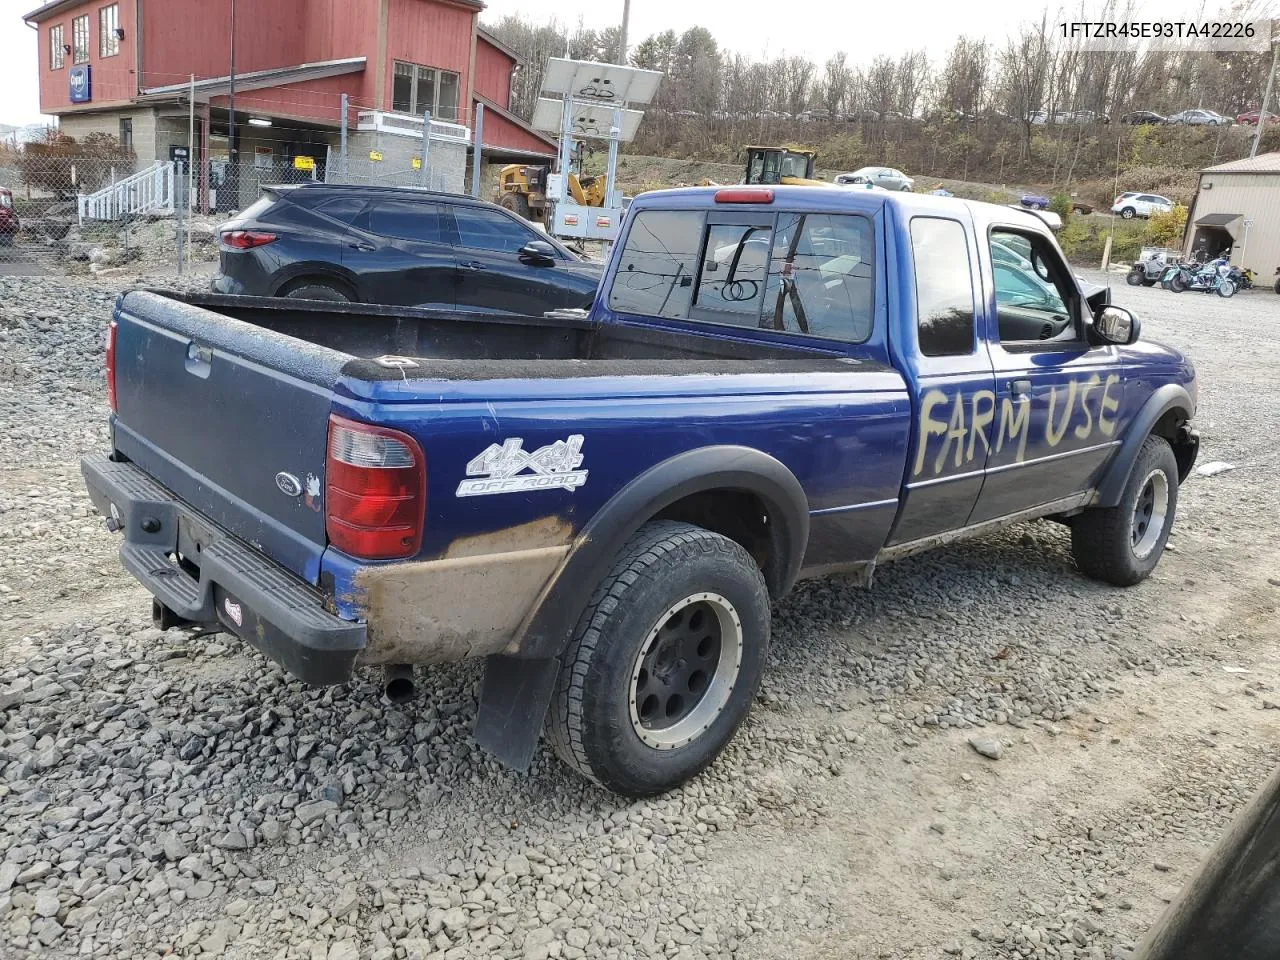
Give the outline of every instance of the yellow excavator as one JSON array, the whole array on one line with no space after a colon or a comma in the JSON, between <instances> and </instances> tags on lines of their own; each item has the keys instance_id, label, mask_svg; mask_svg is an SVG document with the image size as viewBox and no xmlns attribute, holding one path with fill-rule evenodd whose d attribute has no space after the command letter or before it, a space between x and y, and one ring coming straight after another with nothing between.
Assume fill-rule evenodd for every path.
<instances>
[{"instance_id":1,"label":"yellow excavator","mask_svg":"<svg viewBox=\"0 0 1280 960\"><path fill-rule=\"evenodd\" d=\"M750 185L827 185L825 181L813 177L817 153L813 151L793 146L748 146L745 178L744 183Z\"/></svg>"},{"instance_id":2,"label":"yellow excavator","mask_svg":"<svg viewBox=\"0 0 1280 960\"><path fill-rule=\"evenodd\" d=\"M546 223L547 206L546 188L551 166L509 164L500 169L495 198L495 202L527 220ZM582 206L601 207L605 205L606 177L602 175L585 177L581 175L582 157L582 143L575 145L566 187L572 201Z\"/></svg>"}]
</instances>

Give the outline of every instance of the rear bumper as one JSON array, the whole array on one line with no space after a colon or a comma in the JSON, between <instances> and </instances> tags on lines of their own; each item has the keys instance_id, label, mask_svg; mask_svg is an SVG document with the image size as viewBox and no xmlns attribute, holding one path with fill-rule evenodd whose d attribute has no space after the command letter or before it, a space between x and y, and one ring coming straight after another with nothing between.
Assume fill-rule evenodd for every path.
<instances>
[{"instance_id":1,"label":"rear bumper","mask_svg":"<svg viewBox=\"0 0 1280 960\"><path fill-rule=\"evenodd\" d=\"M181 618L199 624L215 624L240 637L303 681L320 686L348 681L357 657L366 645L366 625L341 619L325 611L320 592L245 543L203 518L134 464L113 462L106 455L92 455L81 460L89 495L99 512L116 523L124 538L119 552L123 566L165 606ZM178 551L192 562L185 569L169 558Z\"/></svg>"}]
</instances>

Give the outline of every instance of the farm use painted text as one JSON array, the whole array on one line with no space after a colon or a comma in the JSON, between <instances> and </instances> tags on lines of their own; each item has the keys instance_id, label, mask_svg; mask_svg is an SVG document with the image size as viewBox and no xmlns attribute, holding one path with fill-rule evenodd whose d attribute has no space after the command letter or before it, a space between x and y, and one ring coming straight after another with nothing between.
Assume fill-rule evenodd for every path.
<instances>
[{"instance_id":1,"label":"farm use painted text","mask_svg":"<svg viewBox=\"0 0 1280 960\"><path fill-rule=\"evenodd\" d=\"M1113 438L1116 431L1115 417L1120 405L1119 376L1111 373L1104 378L1095 373L1086 378L1069 380L1050 389L1046 395L1047 410L1043 419L1032 417L1032 400L1028 397L997 396L991 389L950 394L938 389L928 390L921 399L919 418L919 443L912 476L941 474L949 466L959 468L976 460L980 466L989 452L999 453L1007 446L1017 445L1016 462L1023 462L1030 433L1044 431L1032 441L1033 450L1051 454L1069 434L1081 443L1096 435L1101 443Z\"/></svg>"}]
</instances>

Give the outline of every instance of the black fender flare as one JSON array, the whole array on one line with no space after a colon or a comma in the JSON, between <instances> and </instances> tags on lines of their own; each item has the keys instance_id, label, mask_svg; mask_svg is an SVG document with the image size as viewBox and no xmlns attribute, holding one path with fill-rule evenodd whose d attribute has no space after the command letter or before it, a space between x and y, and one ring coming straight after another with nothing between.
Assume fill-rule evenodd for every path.
<instances>
[{"instance_id":1,"label":"black fender flare","mask_svg":"<svg viewBox=\"0 0 1280 960\"><path fill-rule=\"evenodd\" d=\"M488 656L473 734L475 741L503 763L523 772L531 763L554 690L562 654L599 581L622 546L642 526L668 506L693 493L731 489L752 492L765 503L771 522L773 560L765 574L772 597L781 597L796 583L809 534L808 500L798 480L784 464L767 454L749 447L723 445L695 449L660 462L626 484L589 521L572 544L570 552L540 594L515 639L514 653Z\"/></svg>"},{"instance_id":2,"label":"black fender flare","mask_svg":"<svg viewBox=\"0 0 1280 960\"><path fill-rule=\"evenodd\" d=\"M1139 450L1160 419L1171 411L1178 411L1188 421L1194 413L1195 405L1188 391L1181 384L1169 383L1156 389L1133 419L1119 448L1099 483L1095 506L1113 507L1119 504Z\"/></svg>"},{"instance_id":3,"label":"black fender flare","mask_svg":"<svg viewBox=\"0 0 1280 960\"><path fill-rule=\"evenodd\" d=\"M592 517L575 540L568 555L539 596L517 637L520 658L537 659L561 654L598 581L618 551L639 528L665 508L691 494L715 490L741 490L755 494L764 502L771 521L773 561L765 572L770 591L775 598L786 595L798 577L809 535L808 499L793 473L773 456L745 446L719 445L691 450L658 463L626 484Z\"/></svg>"}]
</instances>

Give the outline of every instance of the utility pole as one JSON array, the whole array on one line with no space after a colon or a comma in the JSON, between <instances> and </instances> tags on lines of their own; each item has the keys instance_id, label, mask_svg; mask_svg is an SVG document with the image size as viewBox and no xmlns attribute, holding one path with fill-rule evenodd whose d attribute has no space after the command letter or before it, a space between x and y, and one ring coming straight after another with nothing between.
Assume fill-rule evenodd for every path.
<instances>
[{"instance_id":1,"label":"utility pole","mask_svg":"<svg viewBox=\"0 0 1280 960\"><path fill-rule=\"evenodd\" d=\"M236 29L236 0L231 1L229 96L228 147L228 182L233 210L238 207L237 144L235 125L235 51Z\"/></svg>"},{"instance_id":2,"label":"utility pole","mask_svg":"<svg viewBox=\"0 0 1280 960\"><path fill-rule=\"evenodd\" d=\"M623 16L619 41L618 64L625 66L628 64L627 48L629 24L630 0L624 0L623 9Z\"/></svg>"},{"instance_id":3,"label":"utility pole","mask_svg":"<svg viewBox=\"0 0 1280 960\"><path fill-rule=\"evenodd\" d=\"M1273 35L1272 42L1273 58L1267 82L1263 92L1263 96L1257 125L1250 152L1250 157L1256 156L1263 134L1266 123L1267 114L1270 104L1271 91L1274 85L1277 68L1277 62L1280 58L1280 43Z\"/></svg>"}]
</instances>

